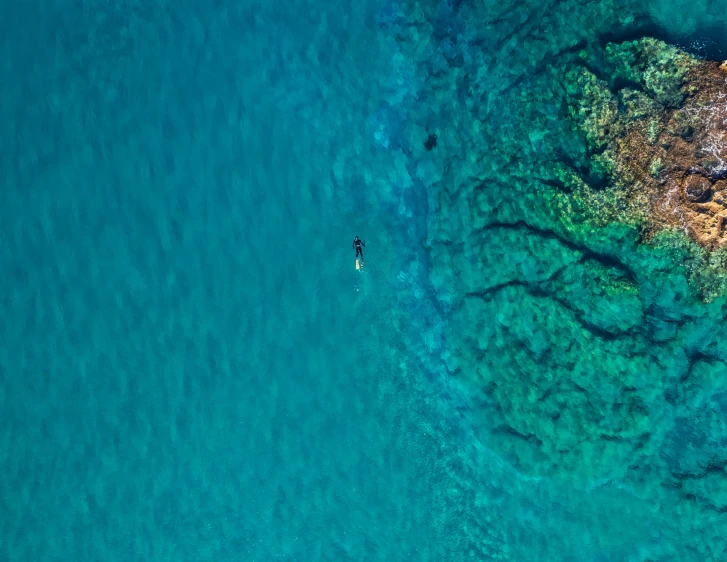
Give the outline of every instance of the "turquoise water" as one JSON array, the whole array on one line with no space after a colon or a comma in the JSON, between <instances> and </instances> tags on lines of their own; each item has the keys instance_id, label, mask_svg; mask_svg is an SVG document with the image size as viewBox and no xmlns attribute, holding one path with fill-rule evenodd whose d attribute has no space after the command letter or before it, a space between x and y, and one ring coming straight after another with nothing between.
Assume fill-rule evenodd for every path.
<instances>
[{"instance_id":1,"label":"turquoise water","mask_svg":"<svg viewBox=\"0 0 727 562\"><path fill-rule=\"evenodd\" d=\"M535 244L516 228L495 232L484 247L438 251L441 232L466 240L478 216L441 213L449 180L490 169L516 179L538 140L504 126L519 119L518 94L531 86L527 79L559 53L606 36L653 32L703 53L721 53L717 29L726 22L720 6L689 4L689 18L675 18L685 7L666 1L649 5L508 3L278 2L34 2L6 4L2 21L0 170L4 195L0 210L0 342L0 560L125 560L253 561L680 560L718 559L725 552L719 480L677 498L661 492L669 486L659 467L629 477L628 466L659 458L672 467L695 446L723 447L719 409L683 404L652 418L654 450L637 461L618 450L600 454L571 445L570 469L553 453L567 438L524 451L501 424L501 412L528 412L527 380L516 382L495 406L474 377L514 377L524 360L517 345L559 350L569 315L513 292L469 317L456 302L471 277L496 285L579 261L579 246L559 246L547 233ZM633 352L633 370L672 382L686 363L720 387L724 352L678 339L649 356L639 355L651 342L635 337L633 345L587 340L568 361L596 361ZM646 322L633 298L614 311L606 297L591 323L628 329ZM709 309L681 309L679 322L699 326L688 341L722 333L719 302ZM667 302L683 281L666 266L650 287ZM448 80L445 69L459 54L466 68L481 68L477 81ZM489 111L477 153L468 139L474 113ZM358 273L350 245L354 234L366 240L366 268ZM488 319L509 317L511 332L491 334ZM632 248L626 265L637 269L648 260ZM547 378L553 366L545 359L529 368ZM692 501L707 494L716 497L713 512ZM471 344L472 336L502 341L499 348ZM422 147L430 132L440 140L430 153ZM678 355L691 344L696 360ZM459 53L464 36L471 49Z\"/></svg>"}]
</instances>

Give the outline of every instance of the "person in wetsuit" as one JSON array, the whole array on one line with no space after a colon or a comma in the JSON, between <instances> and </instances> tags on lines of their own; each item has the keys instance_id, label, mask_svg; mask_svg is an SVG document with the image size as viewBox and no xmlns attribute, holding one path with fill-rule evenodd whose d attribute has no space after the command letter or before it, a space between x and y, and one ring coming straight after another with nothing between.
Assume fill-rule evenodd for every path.
<instances>
[{"instance_id":1,"label":"person in wetsuit","mask_svg":"<svg viewBox=\"0 0 727 562\"><path fill-rule=\"evenodd\" d=\"M365 242L363 242L356 236L353 241L352 248L355 248L356 252L356 258L358 258L360 254L361 258L361 262L363 263L363 253L361 247L365 247Z\"/></svg>"}]
</instances>

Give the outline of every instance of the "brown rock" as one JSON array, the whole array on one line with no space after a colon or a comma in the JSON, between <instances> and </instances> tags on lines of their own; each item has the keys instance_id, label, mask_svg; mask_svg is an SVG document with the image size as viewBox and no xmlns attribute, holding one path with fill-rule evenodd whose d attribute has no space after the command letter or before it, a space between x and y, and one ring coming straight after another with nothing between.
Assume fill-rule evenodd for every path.
<instances>
[{"instance_id":1,"label":"brown rock","mask_svg":"<svg viewBox=\"0 0 727 562\"><path fill-rule=\"evenodd\" d=\"M680 109L666 109L661 117L665 125L653 142L647 142L640 122L635 120L626 126L627 134L616 142L614 157L618 174L645 194L648 207L649 232L655 232L663 228L675 227L684 231L698 244L711 248L727 246L727 103L726 61L720 68L718 63L703 62L690 73L689 80L697 88L692 96L688 97Z\"/></svg>"},{"instance_id":2,"label":"brown rock","mask_svg":"<svg viewBox=\"0 0 727 562\"><path fill-rule=\"evenodd\" d=\"M684 186L684 193L687 200L693 203L702 203L708 201L712 195L712 185L707 179L700 175L692 174L687 177Z\"/></svg>"}]
</instances>

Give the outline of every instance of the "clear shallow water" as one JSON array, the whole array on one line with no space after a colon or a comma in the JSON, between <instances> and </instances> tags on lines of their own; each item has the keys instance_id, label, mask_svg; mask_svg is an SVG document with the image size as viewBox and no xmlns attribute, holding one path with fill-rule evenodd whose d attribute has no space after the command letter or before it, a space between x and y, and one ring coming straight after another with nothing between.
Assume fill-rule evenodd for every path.
<instances>
[{"instance_id":1,"label":"clear shallow water","mask_svg":"<svg viewBox=\"0 0 727 562\"><path fill-rule=\"evenodd\" d=\"M573 488L567 480L537 478L517 472L477 428L487 417L448 376L444 318L428 280L427 217L431 195L399 147L422 134L409 125L431 111L423 78L381 25L391 7L374 2L336 5L264 3L247 5L172 3L85 6L71 2L7 7L3 24L1 121L5 124L0 160L5 196L0 211L0 256L3 315L0 324L0 512L3 560L641 560L658 542L671 541L680 553L679 535L660 535L685 507L650 504L627 486ZM356 233L367 241L365 272L355 272L350 242ZM511 82L538 57L524 54L510 63ZM656 6L654 18L664 25L666 6ZM673 33L697 33L697 22ZM441 23L448 13L431 9Z\"/></svg>"}]
</instances>

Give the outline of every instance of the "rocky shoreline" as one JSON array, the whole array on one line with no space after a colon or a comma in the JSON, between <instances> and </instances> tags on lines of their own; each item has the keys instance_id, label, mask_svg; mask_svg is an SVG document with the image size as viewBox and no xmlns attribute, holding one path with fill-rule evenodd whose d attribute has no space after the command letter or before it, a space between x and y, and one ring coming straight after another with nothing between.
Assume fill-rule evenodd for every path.
<instances>
[{"instance_id":1,"label":"rocky shoreline","mask_svg":"<svg viewBox=\"0 0 727 562\"><path fill-rule=\"evenodd\" d=\"M725 559L727 545L721 533L727 511L727 456L724 452L726 364L727 239L720 225L723 185L720 117L726 74L720 66L644 34L628 13L609 4L539 6L527 20L510 6L497 13L478 4L461 2L449 6L401 1L385 22L403 56L395 58L399 90L391 99L410 101L386 149L397 155L411 190L428 198L426 241L429 274L445 323L440 354L452 377L466 388L473 406L470 411L477 439L523 477L564 483L580 501L602 507L592 492L610 495L622 511L660 506L650 550L633 560ZM708 161L713 148L720 161Z\"/></svg>"},{"instance_id":2,"label":"rocky shoreline","mask_svg":"<svg viewBox=\"0 0 727 562\"><path fill-rule=\"evenodd\" d=\"M651 38L606 47L605 66L609 73L599 78L589 69L588 56L584 54L582 65L575 65L567 71L565 79L571 120L586 139L590 166L588 181L624 194L629 204L625 214L640 222L646 240L652 239L657 232L670 228L681 230L698 245L711 250L723 247L727 242L727 65L698 59L672 46Z\"/></svg>"},{"instance_id":3,"label":"rocky shoreline","mask_svg":"<svg viewBox=\"0 0 727 562\"><path fill-rule=\"evenodd\" d=\"M643 38L635 41L575 43L545 57L517 81L508 81L512 60L486 67L475 60L429 76L420 89L431 92L436 111L414 117L419 126L411 142L412 172L429 192L430 210L427 242L430 254L430 277L448 321L446 348L451 372L469 388L485 419L480 438L524 475L562 480L587 489L629 490L650 503L692 510L690 517L664 517L661 543L664 559L673 545L687 545L703 559L723 559L727 546L713 530L715 520L723 521L727 503L720 491L727 481L727 457L723 453L723 388L727 380L724 309L727 281L727 238L723 226L725 181L721 169L727 156L721 146L727 73L719 62L706 61L657 39ZM429 133L438 135L437 147L428 152L423 145ZM688 448L694 438L699 450Z\"/></svg>"}]
</instances>

